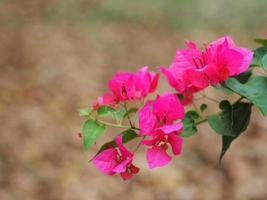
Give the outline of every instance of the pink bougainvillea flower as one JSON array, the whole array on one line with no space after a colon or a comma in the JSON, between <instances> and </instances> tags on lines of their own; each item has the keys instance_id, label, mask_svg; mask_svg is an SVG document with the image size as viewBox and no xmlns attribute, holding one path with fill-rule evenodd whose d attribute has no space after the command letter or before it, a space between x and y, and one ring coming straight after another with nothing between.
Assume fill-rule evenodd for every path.
<instances>
[{"instance_id":1,"label":"pink bougainvillea flower","mask_svg":"<svg viewBox=\"0 0 267 200\"><path fill-rule=\"evenodd\" d=\"M187 93L193 93L198 91L207 87L211 84L214 85L220 82L226 80L230 76L234 76L246 71L247 70L252 59L253 54L250 50L236 46L231 37L226 36L217 40L206 46L204 51L200 50L195 43L191 42L187 42L187 48L177 50L176 56L173 62L169 68L160 68L161 72L166 76L170 85L175 88L178 92L182 94Z\"/></svg>"},{"instance_id":2,"label":"pink bougainvillea flower","mask_svg":"<svg viewBox=\"0 0 267 200\"><path fill-rule=\"evenodd\" d=\"M167 130L174 129L179 129L183 128L178 124L182 124L179 122L175 122L184 118L184 108L179 99L175 94L169 93L167 92L162 95L158 95L155 101L147 101L145 105L140 109L138 113L139 117L139 123L140 131L142 135L152 135L155 131L157 129L168 132Z\"/></svg>"},{"instance_id":3,"label":"pink bougainvillea flower","mask_svg":"<svg viewBox=\"0 0 267 200\"><path fill-rule=\"evenodd\" d=\"M118 103L118 99L111 93L109 92L105 92L103 96L99 97L98 98L97 103L96 101L93 105L93 109L96 110L101 106L103 105L107 105L112 107L116 105Z\"/></svg>"},{"instance_id":4,"label":"pink bougainvillea flower","mask_svg":"<svg viewBox=\"0 0 267 200\"><path fill-rule=\"evenodd\" d=\"M120 173L121 177L125 180L132 178L133 174L137 174L139 172L139 168L135 166L132 163L133 159L133 155L134 156L132 152L128 151L122 143L122 136L117 136L115 139L116 145L118 146L118 150L117 148L109 148L103 151L93 158L93 162L96 167L102 172L105 174L109 175L113 175L116 173Z\"/></svg>"},{"instance_id":5,"label":"pink bougainvillea flower","mask_svg":"<svg viewBox=\"0 0 267 200\"><path fill-rule=\"evenodd\" d=\"M140 134L145 135L150 137L150 139L141 142L146 145L151 146L147 151L147 157L148 165L150 169L157 167L161 167L167 164L171 161L171 157L167 154L168 145L170 145L172 149L174 155L179 155L181 151L182 145L182 139L179 135L183 129L183 125L180 121L184 118L184 108L180 102L178 97L174 94L170 93L164 93L163 95L157 96L156 100L152 101L147 101L145 105L138 111L139 119Z\"/></svg>"},{"instance_id":6,"label":"pink bougainvillea flower","mask_svg":"<svg viewBox=\"0 0 267 200\"><path fill-rule=\"evenodd\" d=\"M114 77L110 80L108 84L111 91L118 100L122 102L124 101L133 100L137 100L145 98L148 94L154 92L157 86L159 75L153 72L148 72L148 68L149 67L145 66L135 73L129 72L120 72L116 73Z\"/></svg>"},{"instance_id":7,"label":"pink bougainvillea flower","mask_svg":"<svg viewBox=\"0 0 267 200\"><path fill-rule=\"evenodd\" d=\"M110 80L108 84L110 91L106 92L103 96L99 97L97 101L93 105L93 110L97 110L100 106L105 105L113 107L117 105L119 102L123 102L131 100L140 100L146 97L149 93L153 93L156 89L158 84L159 74L153 72L149 72L147 65L138 70L136 73L132 72L117 72L114 77Z\"/></svg>"},{"instance_id":8,"label":"pink bougainvillea flower","mask_svg":"<svg viewBox=\"0 0 267 200\"><path fill-rule=\"evenodd\" d=\"M159 132L159 133L149 140L144 140L142 143L146 145L151 146L151 148L148 148L147 153L147 160L149 168L152 169L157 167L161 167L167 165L171 160L171 156L169 156L167 152L166 152L168 148L168 144L170 144L174 155L179 155L181 152L183 139L178 135L173 132L169 134L165 134L161 132Z\"/></svg>"}]
</instances>

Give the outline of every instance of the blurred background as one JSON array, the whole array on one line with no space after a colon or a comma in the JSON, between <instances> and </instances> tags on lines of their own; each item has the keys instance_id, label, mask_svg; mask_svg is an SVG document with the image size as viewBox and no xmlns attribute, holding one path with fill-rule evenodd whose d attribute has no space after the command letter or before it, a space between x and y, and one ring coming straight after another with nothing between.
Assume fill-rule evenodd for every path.
<instances>
[{"instance_id":1,"label":"blurred background","mask_svg":"<svg viewBox=\"0 0 267 200\"><path fill-rule=\"evenodd\" d=\"M256 47L252 39L267 36L267 0L234 0L147 0L137 1L115 0L0 0L0 140L0 200L15 200L19 199L32 200L109 200L122 199L133 200L138 199L153 200L267 200L267 120L263 118L257 109L253 110L253 119L246 133L235 142L225 157L222 167L218 166L218 158L221 142L219 136L213 133L207 125L201 125L199 133L185 142L183 155L175 158L171 164L164 168L151 171L147 170L143 149L137 154L136 163L143 168L139 175L129 182L123 182L118 176L108 177L103 175L91 164L86 163L100 144L86 152L82 150L81 142L77 134L83 119L78 116L77 109L91 105L94 100L106 90L106 82L118 69L134 71L143 65L149 65L154 70L160 65L166 66L171 62L177 47L182 47L187 39L194 40L202 44L227 34L232 36L239 45L251 48ZM110 137L114 130L110 130L101 140L102 142ZM161 88L169 88L164 78L161 78ZM214 98L222 98L211 91Z\"/></svg>"}]
</instances>

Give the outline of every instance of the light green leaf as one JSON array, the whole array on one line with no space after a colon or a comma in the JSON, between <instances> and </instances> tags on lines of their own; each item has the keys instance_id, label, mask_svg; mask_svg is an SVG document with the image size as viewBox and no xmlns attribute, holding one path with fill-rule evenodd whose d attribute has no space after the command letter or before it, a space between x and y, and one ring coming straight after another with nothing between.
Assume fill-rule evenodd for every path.
<instances>
[{"instance_id":1,"label":"light green leaf","mask_svg":"<svg viewBox=\"0 0 267 200\"><path fill-rule=\"evenodd\" d=\"M126 110L123 108L124 109L115 110L117 111L112 114L113 118L119 122L120 123L121 123L123 119L125 114L126 114Z\"/></svg>"},{"instance_id":2,"label":"light green leaf","mask_svg":"<svg viewBox=\"0 0 267 200\"><path fill-rule=\"evenodd\" d=\"M117 111L113 108L108 106L103 105L105 106L100 106L102 107L98 108L97 112L99 116L100 115L104 116L109 115Z\"/></svg>"},{"instance_id":3,"label":"light green leaf","mask_svg":"<svg viewBox=\"0 0 267 200\"><path fill-rule=\"evenodd\" d=\"M94 120L88 119L90 120L85 121L82 128L82 136L83 148L86 150L93 144L95 143L98 138L98 137L102 135L106 129L106 126Z\"/></svg>"},{"instance_id":4,"label":"light green leaf","mask_svg":"<svg viewBox=\"0 0 267 200\"><path fill-rule=\"evenodd\" d=\"M252 61L251 66L263 66L262 59L265 54L267 54L267 46L262 46L264 47L260 47L254 50L253 60Z\"/></svg>"},{"instance_id":5,"label":"light green leaf","mask_svg":"<svg viewBox=\"0 0 267 200\"><path fill-rule=\"evenodd\" d=\"M83 108L79 110L80 117L81 116L90 116L91 112L92 114L92 109L88 108Z\"/></svg>"},{"instance_id":6,"label":"light green leaf","mask_svg":"<svg viewBox=\"0 0 267 200\"><path fill-rule=\"evenodd\" d=\"M243 84L242 84L238 81L236 79L230 78L225 82L228 88L229 88L242 96L246 98L256 105L261 111L263 115L266 115L267 113L267 77L259 76L253 76L247 83Z\"/></svg>"}]
</instances>

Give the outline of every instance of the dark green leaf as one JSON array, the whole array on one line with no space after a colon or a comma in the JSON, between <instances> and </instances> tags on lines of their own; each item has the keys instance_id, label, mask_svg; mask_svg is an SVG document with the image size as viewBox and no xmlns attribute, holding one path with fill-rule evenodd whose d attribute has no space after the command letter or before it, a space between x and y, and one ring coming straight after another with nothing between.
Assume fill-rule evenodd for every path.
<instances>
[{"instance_id":1,"label":"dark green leaf","mask_svg":"<svg viewBox=\"0 0 267 200\"><path fill-rule=\"evenodd\" d=\"M194 135L197 131L197 126L196 128L195 122L194 120L189 118L185 118L183 121L183 132L181 133L181 137L190 137Z\"/></svg>"},{"instance_id":2,"label":"dark green leaf","mask_svg":"<svg viewBox=\"0 0 267 200\"><path fill-rule=\"evenodd\" d=\"M88 108L83 108L79 110L80 117L81 116L90 116L91 112L92 114L92 109Z\"/></svg>"},{"instance_id":3,"label":"dark green leaf","mask_svg":"<svg viewBox=\"0 0 267 200\"><path fill-rule=\"evenodd\" d=\"M185 118L190 118L194 120L198 119L200 117L198 113L196 111L192 110L188 111L187 111L185 115Z\"/></svg>"},{"instance_id":4,"label":"dark green leaf","mask_svg":"<svg viewBox=\"0 0 267 200\"><path fill-rule=\"evenodd\" d=\"M103 134L106 128L106 126L94 120L88 119L90 120L85 121L82 128L82 135L83 147L85 150L89 148L91 145L95 143L98 137Z\"/></svg>"},{"instance_id":5,"label":"dark green leaf","mask_svg":"<svg viewBox=\"0 0 267 200\"><path fill-rule=\"evenodd\" d=\"M235 134L234 136L222 136L222 148L220 156L220 162L233 141L243 132L246 130L250 120L251 112L251 108L253 104L250 103L238 102L233 105L233 123L232 128Z\"/></svg>"},{"instance_id":6,"label":"dark green leaf","mask_svg":"<svg viewBox=\"0 0 267 200\"><path fill-rule=\"evenodd\" d=\"M232 106L229 101L225 100L220 103L220 109L222 110L220 113L212 115L208 117L208 122L212 129L217 133L224 136L235 136L235 132L232 130L233 122L233 115Z\"/></svg>"},{"instance_id":7,"label":"dark green leaf","mask_svg":"<svg viewBox=\"0 0 267 200\"><path fill-rule=\"evenodd\" d=\"M258 38L258 39L253 40L255 41L255 42L264 46L267 46L267 39Z\"/></svg>"},{"instance_id":8,"label":"dark green leaf","mask_svg":"<svg viewBox=\"0 0 267 200\"><path fill-rule=\"evenodd\" d=\"M262 63L262 59L265 54L267 54L267 46L263 46L263 47L258 48L254 50L253 60L252 61L251 65L254 66L260 66L264 65Z\"/></svg>"},{"instance_id":9,"label":"dark green leaf","mask_svg":"<svg viewBox=\"0 0 267 200\"><path fill-rule=\"evenodd\" d=\"M204 112L207 108L208 107L207 104L201 104L200 108L201 112Z\"/></svg>"},{"instance_id":10,"label":"dark green leaf","mask_svg":"<svg viewBox=\"0 0 267 200\"><path fill-rule=\"evenodd\" d=\"M197 128L195 123L197 119L199 119L200 115L199 117L199 114L195 111L192 110L187 112L183 121L183 133L182 131L181 137L191 137L193 135L197 132Z\"/></svg>"},{"instance_id":11,"label":"dark green leaf","mask_svg":"<svg viewBox=\"0 0 267 200\"><path fill-rule=\"evenodd\" d=\"M103 105L105 106L101 106L100 109L99 107L97 111L98 115L109 115L117 111L113 108L108 106Z\"/></svg>"},{"instance_id":12,"label":"dark green leaf","mask_svg":"<svg viewBox=\"0 0 267 200\"><path fill-rule=\"evenodd\" d=\"M247 71L242 73L237 76L233 77L234 78L238 80L239 82L244 84L245 83L249 80L252 74L252 70L250 69L248 70Z\"/></svg>"},{"instance_id":13,"label":"dark green leaf","mask_svg":"<svg viewBox=\"0 0 267 200\"><path fill-rule=\"evenodd\" d=\"M225 82L227 86L228 87L232 90L251 101L253 103L260 109L264 116L265 115L267 114L267 77L259 76L253 76L247 83L243 84L242 84L238 81L236 79L230 78Z\"/></svg>"}]
</instances>

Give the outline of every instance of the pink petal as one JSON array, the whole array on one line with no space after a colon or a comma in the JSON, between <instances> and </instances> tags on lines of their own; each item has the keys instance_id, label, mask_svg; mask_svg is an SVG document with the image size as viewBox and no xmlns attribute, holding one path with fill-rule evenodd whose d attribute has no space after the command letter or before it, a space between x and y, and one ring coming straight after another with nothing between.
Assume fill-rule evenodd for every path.
<instances>
[{"instance_id":1,"label":"pink petal","mask_svg":"<svg viewBox=\"0 0 267 200\"><path fill-rule=\"evenodd\" d=\"M177 50L175 58L173 62L174 65L180 68L185 69L191 69L195 68L194 62L194 58L198 58L202 56L202 51L194 47L196 45L192 42L190 43L189 44L189 48L179 49Z\"/></svg>"},{"instance_id":2,"label":"pink petal","mask_svg":"<svg viewBox=\"0 0 267 200\"><path fill-rule=\"evenodd\" d=\"M114 77L110 80L108 84L110 89L117 98L121 101L129 100L132 97L135 90L134 85L134 80L133 78L134 74L130 72L117 72Z\"/></svg>"},{"instance_id":3,"label":"pink petal","mask_svg":"<svg viewBox=\"0 0 267 200\"><path fill-rule=\"evenodd\" d=\"M178 91L180 92L184 92L186 88L186 83L183 78L183 70L180 70L179 68L172 66L168 68L166 68L160 67L160 71L165 75L168 80L168 83L174 88Z\"/></svg>"},{"instance_id":4,"label":"pink petal","mask_svg":"<svg viewBox=\"0 0 267 200\"><path fill-rule=\"evenodd\" d=\"M148 94L149 93L154 92L157 86L159 75L153 72L148 72L148 67L146 66L138 70L134 77L135 79L136 98L139 99L146 97Z\"/></svg>"},{"instance_id":5,"label":"pink petal","mask_svg":"<svg viewBox=\"0 0 267 200\"><path fill-rule=\"evenodd\" d=\"M208 79L203 70L201 69L197 70L199 69L191 69L187 71L186 75L190 83L194 86L200 89L204 89L204 88L208 87L209 83Z\"/></svg>"},{"instance_id":6,"label":"pink petal","mask_svg":"<svg viewBox=\"0 0 267 200\"><path fill-rule=\"evenodd\" d=\"M221 57L223 63L221 64L227 66L230 75L236 75L241 73L239 68L242 64L244 59L243 56L239 52L232 49L227 49L222 52Z\"/></svg>"},{"instance_id":7,"label":"pink petal","mask_svg":"<svg viewBox=\"0 0 267 200\"><path fill-rule=\"evenodd\" d=\"M150 146L156 145L157 143L165 138L165 135L163 134L158 134L153 137L152 138L152 139L144 140L143 139L142 144Z\"/></svg>"},{"instance_id":8,"label":"pink petal","mask_svg":"<svg viewBox=\"0 0 267 200\"><path fill-rule=\"evenodd\" d=\"M197 49L197 47L196 43L195 43L192 41L186 41L186 45L190 48L195 49Z\"/></svg>"},{"instance_id":9,"label":"pink petal","mask_svg":"<svg viewBox=\"0 0 267 200\"><path fill-rule=\"evenodd\" d=\"M92 161L95 166L102 172L109 175L113 174L113 170L117 163L115 160L118 154L117 150L113 148L108 148L110 149L107 149L98 154Z\"/></svg>"},{"instance_id":10,"label":"pink petal","mask_svg":"<svg viewBox=\"0 0 267 200\"><path fill-rule=\"evenodd\" d=\"M153 111L155 114L156 115L162 119L165 118L167 118L167 123L171 123L176 120L178 119L182 119L184 116L184 108L179 99L176 95L171 93L166 92L162 95L157 97L153 105Z\"/></svg>"},{"instance_id":11,"label":"pink petal","mask_svg":"<svg viewBox=\"0 0 267 200\"><path fill-rule=\"evenodd\" d=\"M205 69L205 73L209 79L210 83L213 85L214 85L222 81L226 80L229 76L229 72L227 67L225 66L218 66L214 64L209 64Z\"/></svg>"},{"instance_id":12,"label":"pink petal","mask_svg":"<svg viewBox=\"0 0 267 200\"><path fill-rule=\"evenodd\" d=\"M169 134L168 137L168 141L170 144L172 148L173 154L175 155L179 155L181 153L182 149L183 139L181 137L174 134Z\"/></svg>"},{"instance_id":13,"label":"pink petal","mask_svg":"<svg viewBox=\"0 0 267 200\"><path fill-rule=\"evenodd\" d=\"M181 123L175 123L177 124L165 125L159 128L158 129L162 131L166 134L172 133L175 132L180 132L182 130L183 126L183 124Z\"/></svg>"},{"instance_id":14,"label":"pink petal","mask_svg":"<svg viewBox=\"0 0 267 200\"><path fill-rule=\"evenodd\" d=\"M147 101L144 107L143 107L138 111L139 123L140 133L143 135L147 135L152 134L153 131L157 122L157 120L155 116L151 111L151 107L152 101Z\"/></svg>"},{"instance_id":15,"label":"pink petal","mask_svg":"<svg viewBox=\"0 0 267 200\"><path fill-rule=\"evenodd\" d=\"M115 140L116 144L120 150L121 153L123 158L125 159L127 157L133 157L133 154L125 148L125 147L122 143L122 135L117 135L119 136L116 136Z\"/></svg>"},{"instance_id":16,"label":"pink petal","mask_svg":"<svg viewBox=\"0 0 267 200\"><path fill-rule=\"evenodd\" d=\"M149 92L152 93L156 90L158 83L159 78L159 74L157 73L151 72L149 73L150 79L150 88Z\"/></svg>"},{"instance_id":17,"label":"pink petal","mask_svg":"<svg viewBox=\"0 0 267 200\"><path fill-rule=\"evenodd\" d=\"M113 169L112 171L118 173L125 172L127 168L127 165L131 163L132 162L132 158L127 158L124 160Z\"/></svg>"},{"instance_id":18,"label":"pink petal","mask_svg":"<svg viewBox=\"0 0 267 200\"><path fill-rule=\"evenodd\" d=\"M117 102L116 97L112 94L109 92L105 92L103 96L98 98L98 104L101 105L107 105L114 106Z\"/></svg>"},{"instance_id":19,"label":"pink petal","mask_svg":"<svg viewBox=\"0 0 267 200\"><path fill-rule=\"evenodd\" d=\"M248 70L249 66L251 63L253 56L253 52L248 49L244 48L236 48L235 50L239 52L243 55L243 62L241 66L239 68L239 73L240 73L244 72Z\"/></svg>"},{"instance_id":20,"label":"pink petal","mask_svg":"<svg viewBox=\"0 0 267 200\"><path fill-rule=\"evenodd\" d=\"M147 160L149 168L152 169L157 167L161 167L166 165L171 161L171 157L167 154L165 150L157 146L153 146L153 147L147 150Z\"/></svg>"},{"instance_id":21,"label":"pink petal","mask_svg":"<svg viewBox=\"0 0 267 200\"><path fill-rule=\"evenodd\" d=\"M221 45L225 42L228 42L226 43L230 46L235 46L235 44L233 40L230 36L224 36L212 42L210 45L217 45L215 46Z\"/></svg>"}]
</instances>

